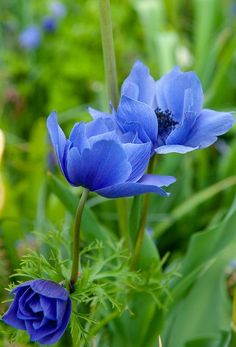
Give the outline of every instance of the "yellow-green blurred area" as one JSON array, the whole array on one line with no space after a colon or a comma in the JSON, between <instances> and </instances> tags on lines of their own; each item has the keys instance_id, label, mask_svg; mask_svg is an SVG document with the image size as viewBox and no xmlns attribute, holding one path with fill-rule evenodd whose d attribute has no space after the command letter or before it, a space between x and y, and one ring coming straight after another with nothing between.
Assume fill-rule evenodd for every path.
<instances>
[{"instance_id":1,"label":"yellow-green blurred area","mask_svg":"<svg viewBox=\"0 0 236 347\"><path fill-rule=\"evenodd\" d=\"M106 94L97 0L78 1L63 0L64 13L56 18L54 30L45 29L45 19L52 16L52 0L31 1L27 0L0 0L0 184L0 298L4 297L3 289L8 283L8 277L19 264L20 258L30 249L39 248L32 231L47 232L54 224L59 228L70 228L72 220L62 203L49 191L47 184L47 171L53 171L63 180L50 147L45 125L47 115L53 110L58 111L59 122L67 133L75 121L90 120L86 107L91 106L105 111L109 108ZM128 74L135 60L139 59L149 66L153 76L157 79L178 64L184 71L194 70L201 79L205 96L205 106L217 110L234 111L236 107L236 1L221 0L111 0L111 6L119 86ZM157 244L161 255L171 252L170 259L176 259L182 256L193 233L215 225L225 216L235 198L236 176L236 131L235 126L228 134L220 138L217 143L207 149L184 155L171 154L157 158L156 172L176 176L178 182L170 188L171 196L167 198L152 195L148 220L150 233ZM88 202L101 223L118 233L115 203L94 195ZM40 41L36 48L23 48L19 36L32 24L40 31Z\"/></svg>"}]
</instances>

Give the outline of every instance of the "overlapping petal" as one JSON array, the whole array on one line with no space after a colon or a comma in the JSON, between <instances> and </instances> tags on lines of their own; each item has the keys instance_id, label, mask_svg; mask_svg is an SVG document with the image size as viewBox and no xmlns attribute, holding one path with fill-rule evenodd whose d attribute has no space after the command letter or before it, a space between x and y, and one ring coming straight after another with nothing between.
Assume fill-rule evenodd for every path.
<instances>
[{"instance_id":1,"label":"overlapping petal","mask_svg":"<svg viewBox=\"0 0 236 347\"><path fill-rule=\"evenodd\" d=\"M39 279L40 280L35 280L28 282L30 286L33 291L34 292L47 297L50 298L58 299L66 301L68 298L68 293L63 287L52 281L47 281Z\"/></svg>"},{"instance_id":2,"label":"overlapping petal","mask_svg":"<svg viewBox=\"0 0 236 347\"><path fill-rule=\"evenodd\" d=\"M19 300L24 290L19 290L16 294L15 298L9 309L4 315L2 318L3 322L12 326L17 329L24 330L25 330L25 322L18 318L17 314L18 310L18 306Z\"/></svg>"},{"instance_id":3,"label":"overlapping petal","mask_svg":"<svg viewBox=\"0 0 236 347\"><path fill-rule=\"evenodd\" d=\"M138 181L145 171L148 165L150 157L151 149L151 145L150 143L140 144L128 143L124 145L125 151L127 155L129 163L131 164L132 170L130 175L128 178L129 181Z\"/></svg>"},{"instance_id":4,"label":"overlapping petal","mask_svg":"<svg viewBox=\"0 0 236 347\"><path fill-rule=\"evenodd\" d=\"M150 75L149 70L142 62L136 61L129 75L125 80L122 85L121 94L126 96L130 98L147 104L151 106L153 105L155 94L155 82L152 76Z\"/></svg>"},{"instance_id":5,"label":"overlapping petal","mask_svg":"<svg viewBox=\"0 0 236 347\"><path fill-rule=\"evenodd\" d=\"M198 145L201 149L207 147L212 144L217 140L217 136L221 135L225 133L233 126L234 122L234 118L231 113L223 112L219 112L208 109L203 109L193 126L186 140L185 145L194 147Z\"/></svg>"},{"instance_id":6,"label":"overlapping petal","mask_svg":"<svg viewBox=\"0 0 236 347\"><path fill-rule=\"evenodd\" d=\"M156 95L157 101L157 106L164 110L168 109L172 112L174 119L180 123L182 123L185 112L193 112L199 114L202 108L203 100L203 93L200 80L194 72L181 72L179 68L175 67L172 71L163 76L157 83L157 91Z\"/></svg>"},{"instance_id":7,"label":"overlapping petal","mask_svg":"<svg viewBox=\"0 0 236 347\"><path fill-rule=\"evenodd\" d=\"M64 152L66 144L66 138L63 131L62 130L59 125L58 125L56 112L52 112L48 118L47 121L47 126L51 141L57 155L58 161L62 171L64 171L63 160Z\"/></svg>"},{"instance_id":8,"label":"overlapping petal","mask_svg":"<svg viewBox=\"0 0 236 347\"><path fill-rule=\"evenodd\" d=\"M31 341L36 341L43 344L53 344L62 336L69 322L71 311L71 301L67 291L61 286L55 282L44 280L32 280L18 286L12 292L15 296L12 304L2 318L4 322L18 329L25 330L29 333Z\"/></svg>"},{"instance_id":9,"label":"overlapping petal","mask_svg":"<svg viewBox=\"0 0 236 347\"><path fill-rule=\"evenodd\" d=\"M79 154L78 149L74 147L69 151L67 161L67 168L66 168L68 177L71 183L76 186L81 185L88 188L92 191L106 186L123 182L128 178L131 172L131 166L127 159L126 153L119 144L114 141L101 140L93 144L92 149L87 149L83 151L82 155Z\"/></svg>"},{"instance_id":10,"label":"overlapping petal","mask_svg":"<svg viewBox=\"0 0 236 347\"><path fill-rule=\"evenodd\" d=\"M224 134L233 126L233 117L231 113L208 110L202 110L203 100L203 92L200 80L194 72L182 72L179 67L175 67L169 72L155 82L155 102L150 102L147 97L147 90L150 89L150 97L152 100L153 92L153 88L149 74L149 70L140 62L134 64L131 73L125 81L122 87L122 96L117 110L116 119L119 126L122 132L136 132L140 140L144 143L150 141L152 144L152 153L154 152L162 154L174 152L179 153L184 153L209 146L217 140L217 136Z\"/></svg>"},{"instance_id":11,"label":"overlapping petal","mask_svg":"<svg viewBox=\"0 0 236 347\"><path fill-rule=\"evenodd\" d=\"M146 193L154 193L158 194L162 196L167 196L170 194L160 187L168 186L176 181L175 177L169 176L148 175L144 175L139 181L135 182L129 182L131 181L126 182L116 185L97 190L96 192L101 195L108 198L114 198L123 197L134 196Z\"/></svg>"},{"instance_id":12,"label":"overlapping petal","mask_svg":"<svg viewBox=\"0 0 236 347\"><path fill-rule=\"evenodd\" d=\"M157 185L153 184L149 184L141 180L148 165L152 152L152 144L150 140L150 136L154 139L155 133L157 129L157 122L155 114L149 106L137 101L124 97L123 98L126 110L130 110L130 119L125 125L127 130L123 132L114 124L114 120L104 117L96 117L92 122L86 123L77 123L73 128L68 139L64 141L65 137L57 123L55 114L50 115L48 121L48 127L53 146L57 149L60 142L63 141L63 148L61 148L61 154L57 155L63 173L70 184L76 186L81 186L105 196L110 197L127 196L141 194L144 192L152 192L164 195L168 195ZM143 124L139 124L139 118L144 117L144 112L149 122L143 118ZM132 109L135 102L137 114L133 116ZM152 116L146 111L152 111ZM120 117L124 116L121 111ZM112 189L115 193L111 193Z\"/></svg>"},{"instance_id":13,"label":"overlapping petal","mask_svg":"<svg viewBox=\"0 0 236 347\"><path fill-rule=\"evenodd\" d=\"M127 131L137 131L139 137L143 142L147 142L147 139L152 142L156 141L158 130L158 124L156 116L154 111L151 107L144 103L139 101L133 100L126 96L122 96L120 102L117 112L116 117L118 123L124 132Z\"/></svg>"}]
</instances>

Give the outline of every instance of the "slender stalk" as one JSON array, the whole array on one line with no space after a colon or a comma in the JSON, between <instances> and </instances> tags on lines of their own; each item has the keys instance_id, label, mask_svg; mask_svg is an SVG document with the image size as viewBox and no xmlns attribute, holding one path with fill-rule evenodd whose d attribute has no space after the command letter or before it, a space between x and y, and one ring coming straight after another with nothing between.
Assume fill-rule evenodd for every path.
<instances>
[{"instance_id":1,"label":"slender stalk","mask_svg":"<svg viewBox=\"0 0 236 347\"><path fill-rule=\"evenodd\" d=\"M149 202L149 195L145 193L144 197L142 214L141 217L139 227L136 241L135 246L133 257L131 263L131 269L135 269L136 266L139 258L143 242L145 232L145 228L147 219ZM148 173L152 173L154 168L155 155L150 160L148 168Z\"/></svg>"},{"instance_id":2,"label":"slender stalk","mask_svg":"<svg viewBox=\"0 0 236 347\"><path fill-rule=\"evenodd\" d=\"M113 39L112 28L112 23L110 7L110 0L99 0L99 5L100 21L102 42L105 72L106 78L107 92L109 100L112 104L114 108L117 108L119 100L119 96L117 80L116 65L114 45ZM127 247L129 246L128 221L128 214L127 201L124 199L117 199L116 203L118 215L119 228L121 236L124 240Z\"/></svg>"},{"instance_id":3,"label":"slender stalk","mask_svg":"<svg viewBox=\"0 0 236 347\"><path fill-rule=\"evenodd\" d=\"M74 226L73 241L73 246L72 265L70 281L70 288L71 292L73 292L75 283L76 283L78 276L79 265L80 243L80 228L82 215L85 203L88 197L89 191L89 190L84 188L80 200L77 210L75 220Z\"/></svg>"},{"instance_id":4,"label":"slender stalk","mask_svg":"<svg viewBox=\"0 0 236 347\"><path fill-rule=\"evenodd\" d=\"M106 79L107 90L109 99L112 103L115 108L117 107L119 98L117 79L115 54L112 31L112 23L110 9L110 0L99 0L100 21L102 41L104 63Z\"/></svg>"}]
</instances>

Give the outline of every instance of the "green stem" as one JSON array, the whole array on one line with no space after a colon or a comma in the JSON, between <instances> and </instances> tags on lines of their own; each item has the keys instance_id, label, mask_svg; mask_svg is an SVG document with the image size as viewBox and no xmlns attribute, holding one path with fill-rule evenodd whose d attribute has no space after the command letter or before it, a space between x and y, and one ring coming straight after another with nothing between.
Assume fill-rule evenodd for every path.
<instances>
[{"instance_id":1,"label":"green stem","mask_svg":"<svg viewBox=\"0 0 236 347\"><path fill-rule=\"evenodd\" d=\"M131 269L135 269L139 258L142 246L145 233L145 228L147 219L149 202L149 196L150 195L146 194L144 195L143 208L141 218L139 226L138 233L135 245L133 257L131 263ZM153 172L154 166L155 156L153 156L149 162L148 171L151 174Z\"/></svg>"},{"instance_id":2,"label":"green stem","mask_svg":"<svg viewBox=\"0 0 236 347\"><path fill-rule=\"evenodd\" d=\"M119 98L117 79L115 54L112 31L112 23L110 9L110 0L99 0L100 21L102 41L103 52L106 80L108 95L109 99L112 103L115 108L117 107Z\"/></svg>"},{"instance_id":3,"label":"green stem","mask_svg":"<svg viewBox=\"0 0 236 347\"><path fill-rule=\"evenodd\" d=\"M118 217L119 229L121 238L123 238L125 247L128 249L130 248L130 241L128 225L128 207L127 200L124 198L120 198L116 200L116 205Z\"/></svg>"},{"instance_id":4,"label":"green stem","mask_svg":"<svg viewBox=\"0 0 236 347\"><path fill-rule=\"evenodd\" d=\"M119 96L117 79L116 66L115 53L113 40L112 27L112 23L110 7L110 0L99 0L100 21L102 42L105 72L108 97L112 104L114 108L117 108L119 100ZM118 215L119 228L121 237L123 237L127 248L129 245L128 222L128 210L127 201L124 199L118 199L116 203Z\"/></svg>"},{"instance_id":5,"label":"green stem","mask_svg":"<svg viewBox=\"0 0 236 347\"><path fill-rule=\"evenodd\" d=\"M76 283L78 276L79 265L80 243L80 228L82 215L86 200L88 199L89 190L85 188L84 187L77 210L75 220L74 226L73 241L73 246L72 265L70 281L70 289L73 293L75 283Z\"/></svg>"}]
</instances>

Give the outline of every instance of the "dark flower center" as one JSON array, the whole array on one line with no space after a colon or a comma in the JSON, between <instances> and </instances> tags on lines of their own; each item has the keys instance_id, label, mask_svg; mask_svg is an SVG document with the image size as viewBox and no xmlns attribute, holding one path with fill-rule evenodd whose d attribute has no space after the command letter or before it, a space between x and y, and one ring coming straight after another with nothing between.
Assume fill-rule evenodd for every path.
<instances>
[{"instance_id":1,"label":"dark flower center","mask_svg":"<svg viewBox=\"0 0 236 347\"><path fill-rule=\"evenodd\" d=\"M165 144L165 141L168 136L175 128L178 123L178 122L174 120L172 115L171 111L167 110L164 111L159 108L158 108L153 112L155 112L158 122L158 139L159 145L161 145Z\"/></svg>"}]
</instances>

